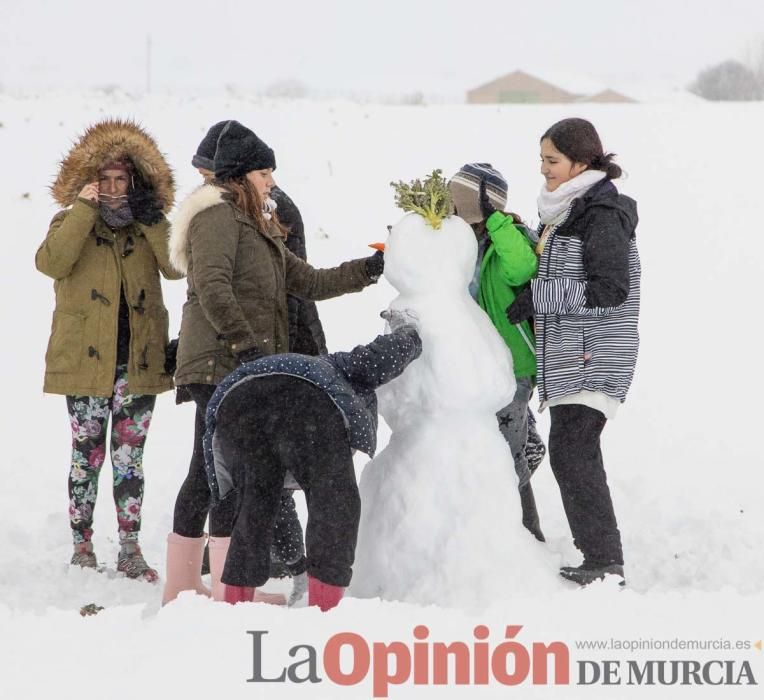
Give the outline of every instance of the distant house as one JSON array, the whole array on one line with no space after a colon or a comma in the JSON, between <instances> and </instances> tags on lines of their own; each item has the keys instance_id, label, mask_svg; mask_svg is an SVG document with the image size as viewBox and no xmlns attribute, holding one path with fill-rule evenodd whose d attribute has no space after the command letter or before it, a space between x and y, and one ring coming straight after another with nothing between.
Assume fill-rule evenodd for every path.
<instances>
[{"instance_id":1,"label":"distant house","mask_svg":"<svg viewBox=\"0 0 764 700\"><path fill-rule=\"evenodd\" d=\"M609 89L607 89L593 95L581 98L577 101L583 102L606 103L635 103L635 100L616 91Z\"/></svg>"},{"instance_id":2,"label":"distant house","mask_svg":"<svg viewBox=\"0 0 764 700\"><path fill-rule=\"evenodd\" d=\"M584 102L635 102L631 98L609 89L602 90L590 96L571 92L551 83L519 70L517 70L471 90L467 92L467 102L474 104L519 103L561 103Z\"/></svg>"},{"instance_id":3,"label":"distant house","mask_svg":"<svg viewBox=\"0 0 764 700\"><path fill-rule=\"evenodd\" d=\"M575 101L578 96L556 86L524 72L517 70L467 92L467 102L476 104L507 103L565 103Z\"/></svg>"}]
</instances>

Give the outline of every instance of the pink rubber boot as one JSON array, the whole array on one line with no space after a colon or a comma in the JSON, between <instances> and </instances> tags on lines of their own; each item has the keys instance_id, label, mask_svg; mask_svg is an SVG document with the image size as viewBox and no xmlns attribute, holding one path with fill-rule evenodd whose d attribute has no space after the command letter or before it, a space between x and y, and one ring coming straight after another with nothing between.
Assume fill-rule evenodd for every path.
<instances>
[{"instance_id":1,"label":"pink rubber boot","mask_svg":"<svg viewBox=\"0 0 764 700\"><path fill-rule=\"evenodd\" d=\"M216 601L225 601L225 584L222 583L221 577L230 543L230 537L211 537L209 539L209 550L210 572L212 587L212 598Z\"/></svg>"},{"instance_id":2,"label":"pink rubber boot","mask_svg":"<svg viewBox=\"0 0 764 700\"><path fill-rule=\"evenodd\" d=\"M281 594L268 593L255 588L253 601L274 605L286 605L287 601L285 595Z\"/></svg>"},{"instance_id":3,"label":"pink rubber boot","mask_svg":"<svg viewBox=\"0 0 764 700\"><path fill-rule=\"evenodd\" d=\"M214 601L239 602L253 601L277 605L286 605L286 597L282 594L270 594L255 589L252 597L240 597L246 594L230 592L230 596L236 600L228 600L227 588L238 589L242 591L253 590L247 587L231 586L222 582L221 578L230 544L230 537L210 537L209 545L210 572L212 583L212 597Z\"/></svg>"},{"instance_id":4,"label":"pink rubber boot","mask_svg":"<svg viewBox=\"0 0 764 700\"><path fill-rule=\"evenodd\" d=\"M342 598L345 590L343 587L335 586L324 583L308 574L308 606L318 606L323 613L337 606Z\"/></svg>"},{"instance_id":5,"label":"pink rubber boot","mask_svg":"<svg viewBox=\"0 0 764 700\"><path fill-rule=\"evenodd\" d=\"M210 590L203 585L200 572L205 542L205 537L193 538L184 537L175 533L169 533L167 540L166 569L164 592L163 590L162 606L174 600L180 592L190 590L207 597L211 595Z\"/></svg>"}]
</instances>

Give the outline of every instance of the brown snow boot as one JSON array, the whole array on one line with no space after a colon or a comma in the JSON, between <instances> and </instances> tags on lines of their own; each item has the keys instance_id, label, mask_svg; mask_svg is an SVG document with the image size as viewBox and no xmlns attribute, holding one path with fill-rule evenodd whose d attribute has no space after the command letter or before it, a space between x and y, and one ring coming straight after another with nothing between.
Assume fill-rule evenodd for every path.
<instances>
[{"instance_id":1,"label":"brown snow boot","mask_svg":"<svg viewBox=\"0 0 764 700\"><path fill-rule=\"evenodd\" d=\"M97 569L97 561L96 556L93 551L93 547L92 542L88 541L74 544L74 551L69 565L78 566L82 568L88 568Z\"/></svg>"},{"instance_id":2,"label":"brown snow boot","mask_svg":"<svg viewBox=\"0 0 764 700\"><path fill-rule=\"evenodd\" d=\"M135 579L140 579L152 583L157 581L159 577L157 571L148 565L142 554L140 547L137 543L128 541L123 543L118 556L117 565L117 571L125 574L128 578Z\"/></svg>"}]
</instances>

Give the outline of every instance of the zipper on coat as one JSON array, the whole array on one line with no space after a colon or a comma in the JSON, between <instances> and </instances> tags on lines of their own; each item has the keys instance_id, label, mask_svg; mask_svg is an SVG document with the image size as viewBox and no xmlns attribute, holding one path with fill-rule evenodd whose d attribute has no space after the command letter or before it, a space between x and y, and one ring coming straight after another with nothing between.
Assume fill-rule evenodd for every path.
<instances>
[{"instance_id":1,"label":"zipper on coat","mask_svg":"<svg viewBox=\"0 0 764 700\"><path fill-rule=\"evenodd\" d=\"M543 401L548 401L548 395L546 382L545 361L545 357L547 346L546 340L547 328L547 324L545 321L543 330L542 341L541 370L539 373L540 379L543 378L539 383L540 393ZM556 227L550 233L543 252L548 252L545 275L548 280L549 272L552 250L556 236Z\"/></svg>"},{"instance_id":2,"label":"zipper on coat","mask_svg":"<svg viewBox=\"0 0 764 700\"><path fill-rule=\"evenodd\" d=\"M546 243L542 255L548 251L545 274L546 278L549 279L549 271L551 263L552 249L557 232L561 226L565 224L570 217L575 199L569 206L564 216L553 228L550 232ZM541 370L538 375L539 377L539 394L542 401L548 401L548 395L546 381L545 364L547 324L545 322L542 337Z\"/></svg>"},{"instance_id":3,"label":"zipper on coat","mask_svg":"<svg viewBox=\"0 0 764 700\"><path fill-rule=\"evenodd\" d=\"M111 244L117 271L117 286L120 296L120 306L121 304L121 296L124 295L126 303L128 298L127 294L128 292L127 286L122 278L122 273L121 258L116 247L117 239L115 234L114 240ZM113 346L115 361L115 366L118 352L119 336L119 307L114 317L114 346ZM128 358L127 360L128 378L130 373L130 366L132 338L132 331L129 314L129 303L128 305L128 326L130 329L130 337L128 347Z\"/></svg>"},{"instance_id":4,"label":"zipper on coat","mask_svg":"<svg viewBox=\"0 0 764 700\"><path fill-rule=\"evenodd\" d=\"M522 321L521 323L515 324L515 326L529 349L535 357L536 353L535 344L530 341L530 339L522 327Z\"/></svg>"}]
</instances>

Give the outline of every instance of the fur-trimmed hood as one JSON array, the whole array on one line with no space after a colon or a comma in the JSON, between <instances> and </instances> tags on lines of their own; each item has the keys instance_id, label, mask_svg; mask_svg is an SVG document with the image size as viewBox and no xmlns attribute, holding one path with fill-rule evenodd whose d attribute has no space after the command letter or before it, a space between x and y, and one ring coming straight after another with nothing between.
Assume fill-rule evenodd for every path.
<instances>
[{"instance_id":1,"label":"fur-trimmed hood","mask_svg":"<svg viewBox=\"0 0 764 700\"><path fill-rule=\"evenodd\" d=\"M197 188L180 203L172 220L169 244L170 261L174 268L183 274L187 274L189 261L188 256L188 240L190 223L195 216L206 209L213 207L223 202L223 192L222 188L209 184L204 184Z\"/></svg>"},{"instance_id":2,"label":"fur-trimmed hood","mask_svg":"<svg viewBox=\"0 0 764 700\"><path fill-rule=\"evenodd\" d=\"M148 182L152 184L163 206L163 210L166 214L173 206L175 194L175 185L172 171L153 138L140 126L131 120L108 119L90 126L76 142L61 162L58 174L51 188L54 199L63 207L72 206L85 185L96 180L99 168L105 163L127 156Z\"/></svg>"}]
</instances>

